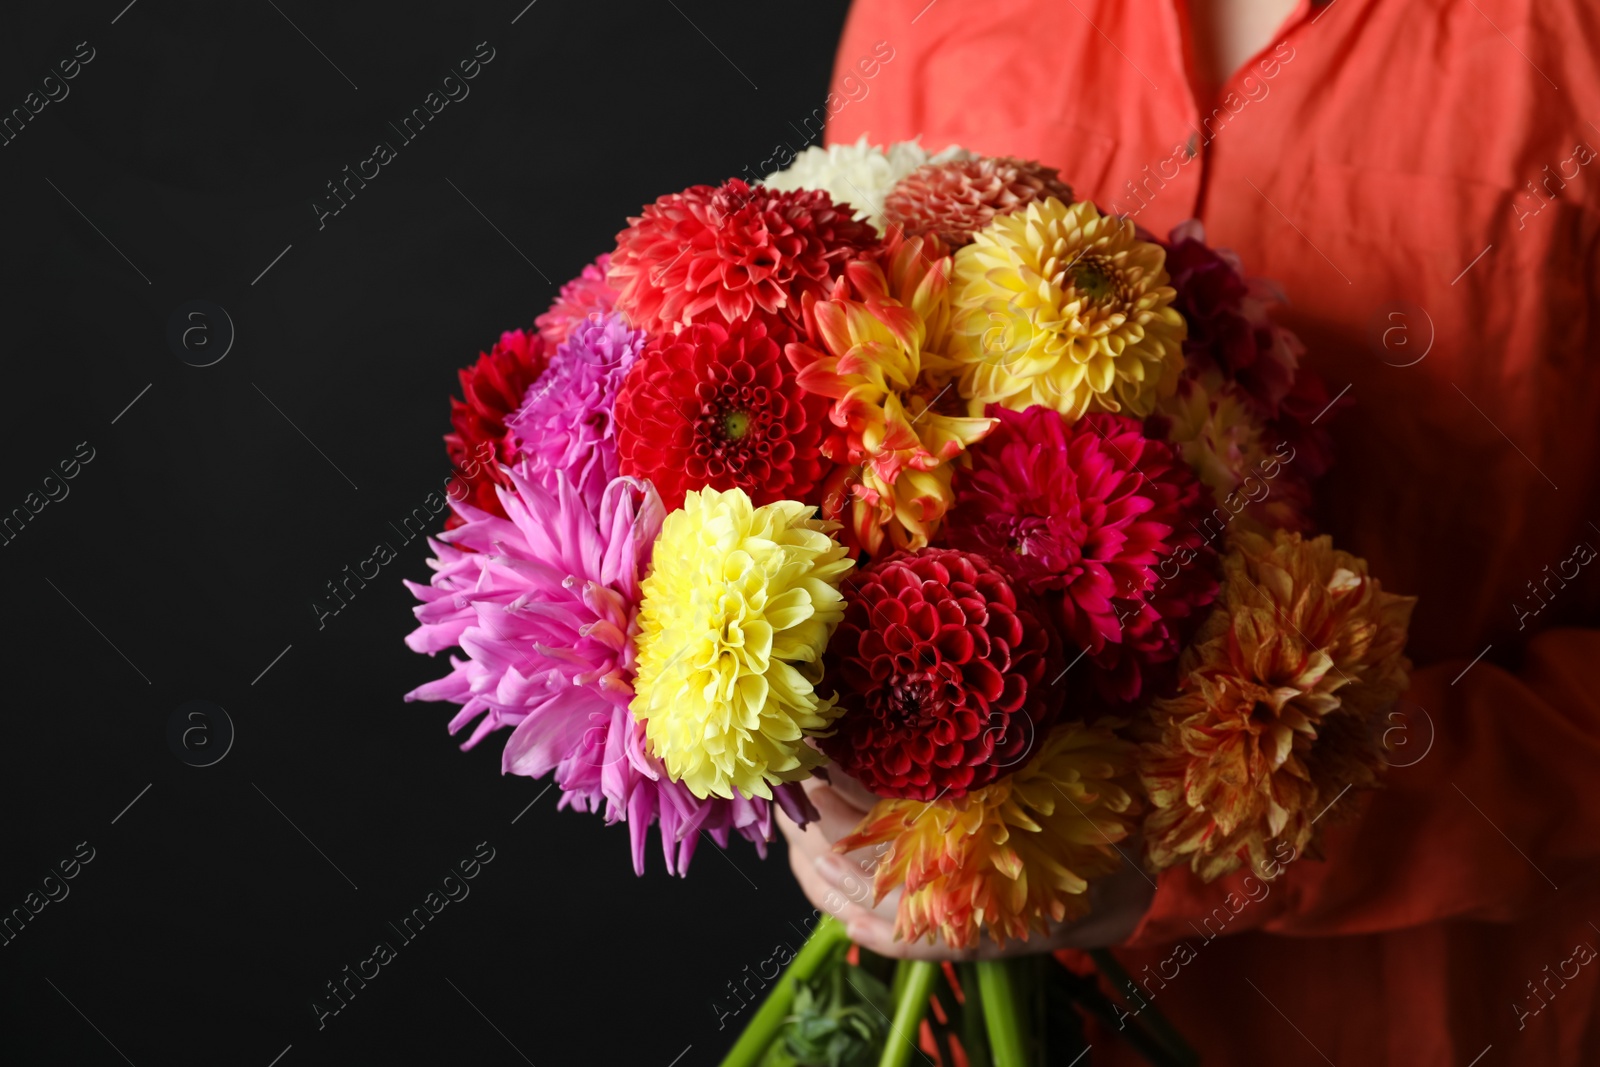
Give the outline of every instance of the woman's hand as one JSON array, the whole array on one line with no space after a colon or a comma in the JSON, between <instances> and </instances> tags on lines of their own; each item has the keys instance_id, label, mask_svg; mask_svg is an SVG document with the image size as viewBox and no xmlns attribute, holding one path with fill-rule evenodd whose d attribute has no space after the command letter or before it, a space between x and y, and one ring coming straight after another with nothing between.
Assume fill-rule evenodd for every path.
<instances>
[{"instance_id":1,"label":"woman's hand","mask_svg":"<svg viewBox=\"0 0 1600 1067\"><path fill-rule=\"evenodd\" d=\"M1025 942L1009 941L1003 949L986 937L974 948L955 950L940 943L907 943L893 939L894 917L901 891L896 890L873 906L873 872L879 859L870 848L842 855L834 851L834 842L852 832L878 798L834 767L829 769L831 783L809 778L803 785L821 818L802 830L780 812L778 821L788 843L791 866L802 889L815 906L846 923L851 939L885 957L932 960L973 960L1038 953L1064 948L1087 949L1119 944L1131 934L1145 915L1155 891L1155 880L1129 860L1136 853L1127 843L1118 846L1126 862L1117 873L1090 884L1091 913L1078 921L1054 926L1047 937L1033 936Z\"/></svg>"}]
</instances>

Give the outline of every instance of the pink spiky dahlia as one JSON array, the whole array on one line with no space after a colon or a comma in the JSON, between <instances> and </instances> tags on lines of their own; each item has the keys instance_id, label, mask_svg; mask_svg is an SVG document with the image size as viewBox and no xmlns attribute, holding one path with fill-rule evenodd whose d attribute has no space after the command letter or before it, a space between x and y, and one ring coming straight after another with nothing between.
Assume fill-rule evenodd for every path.
<instances>
[{"instance_id":1,"label":"pink spiky dahlia","mask_svg":"<svg viewBox=\"0 0 1600 1067\"><path fill-rule=\"evenodd\" d=\"M640 579L666 513L649 483L619 477L606 485L596 507L559 472L548 491L520 472L506 471L510 487L498 490L505 519L464 503L455 505L464 524L430 542L435 552L431 584L406 583L422 603L414 610L421 625L406 640L413 650L431 654L458 646L466 658L451 657L450 673L407 694L407 700L449 701L463 705L450 724L452 734L478 720L463 748L471 748L497 728L512 727L502 758L502 772L537 777L551 771L563 795L559 806L605 813L607 823L629 823L635 871L643 875L648 827L659 822L667 870L685 874L702 830L724 846L735 831L763 851L773 832L772 802L754 798L697 800L685 785L673 782L645 747L645 725L631 717ZM812 814L798 785L775 788L777 803L798 822Z\"/></svg>"},{"instance_id":2,"label":"pink spiky dahlia","mask_svg":"<svg viewBox=\"0 0 1600 1067\"><path fill-rule=\"evenodd\" d=\"M1037 405L1019 412L991 406L988 413L1000 421L987 437L968 450L973 466L956 480L956 504L946 516L945 537L951 545L991 555L1047 601L1069 645L1069 662L1081 651L1087 662L1077 669L1092 678L1101 697L1114 703L1127 703L1170 680L1171 668L1204 607L1217 596L1217 555L1189 519L1209 509L1209 495L1171 445L1144 437L1138 420L1123 416L1090 413L1071 426L1053 409Z\"/></svg>"},{"instance_id":3,"label":"pink spiky dahlia","mask_svg":"<svg viewBox=\"0 0 1600 1067\"><path fill-rule=\"evenodd\" d=\"M853 219L854 208L834 204L827 193L815 190L780 191L732 179L718 187L700 185L657 199L621 232L607 272L610 284L618 290L617 306L633 324L654 333L705 321L737 322L757 313L783 316L796 326L801 324L801 295L821 296L846 263L879 243L872 225Z\"/></svg>"},{"instance_id":4,"label":"pink spiky dahlia","mask_svg":"<svg viewBox=\"0 0 1600 1067\"><path fill-rule=\"evenodd\" d=\"M562 286L556 299L545 313L535 318L535 325L545 342L552 350L567 340L573 326L585 320L593 320L613 310L617 294L607 280L606 274L609 266L610 254L605 252L592 263L585 266L579 275Z\"/></svg>"}]
</instances>

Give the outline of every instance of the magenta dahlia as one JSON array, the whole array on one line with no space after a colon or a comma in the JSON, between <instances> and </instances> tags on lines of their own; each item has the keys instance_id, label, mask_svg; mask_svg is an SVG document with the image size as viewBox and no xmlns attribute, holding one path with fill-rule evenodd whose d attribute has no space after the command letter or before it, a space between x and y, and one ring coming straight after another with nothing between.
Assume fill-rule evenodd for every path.
<instances>
[{"instance_id":1,"label":"magenta dahlia","mask_svg":"<svg viewBox=\"0 0 1600 1067\"><path fill-rule=\"evenodd\" d=\"M474 365L457 371L464 399L451 399L452 432L443 438L458 479L467 486L466 498L481 509L498 514L499 503L495 493L495 484L505 484L500 473L501 466L512 462L516 451L506 426L506 418L520 406L527 387L546 369L546 345L539 335L515 330L504 332L489 353L481 353ZM459 525L459 520L451 514L446 525Z\"/></svg>"},{"instance_id":2,"label":"magenta dahlia","mask_svg":"<svg viewBox=\"0 0 1600 1067\"><path fill-rule=\"evenodd\" d=\"M643 875L648 828L658 822L668 872L685 874L702 830L724 846L735 832L764 849L773 834L772 803L756 798L698 800L646 751L645 725L631 717L640 580L666 512L649 484L623 478L607 483L595 507L558 471L549 491L516 471L505 472L511 487L498 490L504 518L466 504L455 505L464 523L435 542L431 584L406 583L422 603L414 610L421 626L405 639L413 650L430 654L458 647L465 658L451 657L450 673L407 694L407 700L450 701L462 706L449 725L453 734L478 721L462 748L471 748L497 728L511 727L502 758L503 772L538 778L551 770L563 794L559 806L605 813L607 823L628 822L635 870ZM778 805L799 822L814 816L797 784L774 788Z\"/></svg>"},{"instance_id":3,"label":"magenta dahlia","mask_svg":"<svg viewBox=\"0 0 1600 1067\"><path fill-rule=\"evenodd\" d=\"M1076 669L1093 680L1100 697L1115 704L1129 702L1162 685L1199 616L1217 594L1216 553L1191 522L1210 511L1210 495L1171 445L1145 436L1137 419L1094 413L1069 426L1056 411L1038 405L1017 413L991 404L988 414L1001 420L987 438L968 450L973 466L956 478L956 503L947 516L944 531L948 544L991 555L1026 587L1042 595L1058 623L1073 665L1081 652L1086 662Z\"/></svg>"},{"instance_id":4,"label":"magenta dahlia","mask_svg":"<svg viewBox=\"0 0 1600 1067\"><path fill-rule=\"evenodd\" d=\"M820 450L829 400L801 389L783 351L797 336L783 321L754 317L728 326L709 322L653 338L629 372L615 405L615 420L622 473L651 479L669 511L681 507L685 493L709 486L719 490L742 488L758 506L785 499L806 500L823 476L826 464Z\"/></svg>"},{"instance_id":5,"label":"magenta dahlia","mask_svg":"<svg viewBox=\"0 0 1600 1067\"><path fill-rule=\"evenodd\" d=\"M798 327L801 321L801 298L806 292L820 298L846 262L877 244L877 233L868 223L854 220L851 206L836 206L825 192L814 190L779 191L733 179L718 187L701 185L659 198L618 235L618 245L611 258L607 279L618 292L617 306L632 323L653 333L711 319L732 323L760 313L783 316Z\"/></svg>"},{"instance_id":6,"label":"magenta dahlia","mask_svg":"<svg viewBox=\"0 0 1600 1067\"><path fill-rule=\"evenodd\" d=\"M1058 708L1060 689L1051 684L1061 667L1059 639L1026 593L984 556L949 549L930 548L883 557L846 580L847 611L825 651L822 690L837 689L842 714L818 745L846 772L880 795L929 801L942 796L957 797L996 780L1024 760Z\"/></svg>"},{"instance_id":7,"label":"magenta dahlia","mask_svg":"<svg viewBox=\"0 0 1600 1067\"><path fill-rule=\"evenodd\" d=\"M567 341L557 348L546 372L528 388L520 407L505 421L523 474L549 489L558 471L578 486L593 507L606 484L620 473L612 414L618 390L648 339L643 331L629 328L619 315L611 313L574 323Z\"/></svg>"},{"instance_id":8,"label":"magenta dahlia","mask_svg":"<svg viewBox=\"0 0 1600 1067\"><path fill-rule=\"evenodd\" d=\"M584 268L578 276L562 286L556 299L545 313L535 318L535 325L545 342L552 350L566 341L574 325L582 321L597 318L611 311L615 303L616 293L607 280L606 275L611 254L605 253Z\"/></svg>"}]
</instances>

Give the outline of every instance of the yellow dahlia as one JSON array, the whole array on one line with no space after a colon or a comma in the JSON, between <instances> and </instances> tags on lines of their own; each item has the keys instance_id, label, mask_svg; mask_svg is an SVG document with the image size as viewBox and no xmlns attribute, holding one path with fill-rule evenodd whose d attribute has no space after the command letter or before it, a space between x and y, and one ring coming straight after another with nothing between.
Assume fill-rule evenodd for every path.
<instances>
[{"instance_id":1,"label":"yellow dahlia","mask_svg":"<svg viewBox=\"0 0 1600 1067\"><path fill-rule=\"evenodd\" d=\"M686 494L683 507L667 516L653 550L652 569L643 582L636 644L637 670L630 712L643 723L650 752L664 762L670 779L683 782L697 798L772 797L771 785L801 780L824 759L803 740L824 729L836 714L832 699L819 699L813 688L821 675L821 652L843 614L844 600L837 587L852 566L844 548L828 534L835 524L812 518L813 507L790 500L756 507L740 488L722 492L708 488Z\"/></svg>"},{"instance_id":2,"label":"yellow dahlia","mask_svg":"<svg viewBox=\"0 0 1600 1067\"><path fill-rule=\"evenodd\" d=\"M1156 243L1138 240L1132 220L1101 215L1089 201L1067 205L1054 197L1029 204L1024 211L996 218L955 255L952 289L961 393L972 414L980 414L989 402L1020 410L1037 404L1056 409L1072 422L1090 410L1148 416L1159 396L1171 391L1183 366L1184 318L1171 306L1176 296L1165 269L1165 251Z\"/></svg>"},{"instance_id":3,"label":"yellow dahlia","mask_svg":"<svg viewBox=\"0 0 1600 1067\"><path fill-rule=\"evenodd\" d=\"M1225 530L1245 529L1265 535L1276 529L1309 530L1310 491L1305 462L1294 468L1295 450L1286 441L1274 440L1250 405L1248 396L1212 369L1198 376L1182 378L1173 394L1159 400L1155 411L1167 424L1166 438L1177 447L1184 461L1213 492L1215 507L1200 523L1208 542Z\"/></svg>"},{"instance_id":4,"label":"yellow dahlia","mask_svg":"<svg viewBox=\"0 0 1600 1067\"><path fill-rule=\"evenodd\" d=\"M952 948L972 947L985 930L994 941L1026 940L1031 930L1048 932L1049 925L1080 917L1090 909L1086 895L1090 880L1113 873L1122 861L1114 845L1129 836L1135 819L1133 745L1118 738L1109 726L1068 722L1052 729L1030 760L1010 776L954 799L948 797L929 803L905 799L881 800L852 834L836 843L843 852L883 843L890 845L875 874L875 901L903 886L896 918L895 937L910 941L943 939Z\"/></svg>"},{"instance_id":5,"label":"yellow dahlia","mask_svg":"<svg viewBox=\"0 0 1600 1067\"><path fill-rule=\"evenodd\" d=\"M1152 868L1159 869L1187 862L1207 882L1236 868L1247 858L1257 873L1277 841L1316 855L1315 824L1332 806L1349 811L1356 791L1377 785L1382 710L1405 691L1410 665L1403 653L1414 598L1385 593L1360 559L1334 549L1328 537L1304 540L1297 534L1278 530L1271 539L1240 530L1224 563L1224 594L1183 659L1184 679L1178 693L1151 706L1151 742L1141 749L1140 774L1153 807L1143 826Z\"/></svg>"},{"instance_id":6,"label":"yellow dahlia","mask_svg":"<svg viewBox=\"0 0 1600 1067\"><path fill-rule=\"evenodd\" d=\"M951 461L992 427L993 419L964 417L952 382L959 365L951 358L950 258L935 238L906 238L896 232L880 256L851 262L827 299L804 302L808 342L789 345L787 353L803 389L834 400L829 417L834 429L823 442L823 453L843 468L824 492L824 516L843 517L848 506L847 541L875 556L887 537L895 549L924 548L953 500Z\"/></svg>"}]
</instances>

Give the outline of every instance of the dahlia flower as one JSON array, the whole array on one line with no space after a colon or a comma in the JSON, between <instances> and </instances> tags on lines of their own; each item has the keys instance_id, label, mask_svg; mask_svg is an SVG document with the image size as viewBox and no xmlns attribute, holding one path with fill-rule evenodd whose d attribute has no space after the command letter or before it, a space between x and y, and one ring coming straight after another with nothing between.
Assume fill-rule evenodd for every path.
<instances>
[{"instance_id":1,"label":"dahlia flower","mask_svg":"<svg viewBox=\"0 0 1600 1067\"><path fill-rule=\"evenodd\" d=\"M458 478L467 486L466 498L476 506L493 514L501 514L494 486L508 484L500 473L501 465L511 463L516 453L505 419L520 405L526 388L546 369L546 345L539 335L517 330L505 332L489 353L481 353L474 366L457 371L464 400L451 399L451 419L453 432L445 436L446 447ZM453 513L447 519L447 527L459 525L460 520Z\"/></svg>"},{"instance_id":2,"label":"dahlia flower","mask_svg":"<svg viewBox=\"0 0 1600 1067\"><path fill-rule=\"evenodd\" d=\"M1173 396L1163 398L1145 427L1150 435L1168 440L1214 495L1216 505L1197 521L1209 542L1225 531L1247 529L1261 534L1280 528L1303 532L1311 530L1309 476L1320 471L1301 462L1294 446L1276 436L1262 421L1255 408L1238 386L1225 381L1215 369L1180 379Z\"/></svg>"},{"instance_id":3,"label":"dahlia flower","mask_svg":"<svg viewBox=\"0 0 1600 1067\"><path fill-rule=\"evenodd\" d=\"M1330 805L1353 806L1347 790L1373 787L1381 762L1380 716L1406 688L1410 664L1403 653L1414 598L1385 593L1360 559L1333 549L1327 536L1305 541L1297 534L1277 530L1271 539L1240 531L1226 560L1222 598L1183 657L1184 679L1177 695L1152 704L1148 726L1153 740L1141 751L1140 774L1154 807L1143 827L1153 869L1185 863L1208 882L1236 868L1247 858L1259 873L1267 854L1280 841L1315 855L1314 823Z\"/></svg>"},{"instance_id":4,"label":"dahlia flower","mask_svg":"<svg viewBox=\"0 0 1600 1067\"><path fill-rule=\"evenodd\" d=\"M848 579L849 603L824 657L824 688L837 688L840 714L832 733L819 739L820 748L845 771L878 795L923 800L958 796L987 785L1025 759L1059 705L1059 691L1051 684L1060 668L1060 643L1029 597L984 557L947 549L925 549L913 554L893 554Z\"/></svg>"},{"instance_id":5,"label":"dahlia flower","mask_svg":"<svg viewBox=\"0 0 1600 1067\"><path fill-rule=\"evenodd\" d=\"M1076 676L1092 678L1102 698L1129 703L1155 687L1154 667L1174 661L1217 590L1215 553L1191 523L1191 516L1210 511L1210 496L1169 444L1144 437L1137 419L1092 413L1070 427L1053 409L1036 406L1021 412L992 408L999 421L989 436L969 450L973 466L956 481L956 505L947 518L943 537L951 545L991 555L1024 586L1042 597L1067 642L1086 657Z\"/></svg>"},{"instance_id":6,"label":"dahlia flower","mask_svg":"<svg viewBox=\"0 0 1600 1067\"><path fill-rule=\"evenodd\" d=\"M1050 196L1069 204L1074 197L1070 186L1060 180L1058 171L1035 162L1006 157L974 157L928 163L904 177L889 191L884 203L884 218L888 226L898 227L908 235L934 234L954 248L970 243L973 235L988 226L996 216L1011 214Z\"/></svg>"},{"instance_id":7,"label":"dahlia flower","mask_svg":"<svg viewBox=\"0 0 1600 1067\"><path fill-rule=\"evenodd\" d=\"M999 216L956 253L952 287L961 393L975 415L992 402L1018 410L1039 403L1075 420L1091 410L1147 415L1160 395L1170 392L1183 366L1184 320L1171 305L1176 295L1168 283L1161 246L1137 239L1133 221L1100 214L1090 202L1068 205L1054 198L1034 202L1015 214Z\"/></svg>"},{"instance_id":8,"label":"dahlia flower","mask_svg":"<svg viewBox=\"0 0 1600 1067\"><path fill-rule=\"evenodd\" d=\"M406 583L422 603L415 609L420 627L405 639L413 650L431 654L458 646L466 658L451 657L449 674L406 695L408 700L450 701L463 706L449 725L453 734L478 721L463 747L469 750L495 729L512 727L502 758L503 772L538 777L554 769L562 806L597 812L604 802L607 822L629 823L635 871L642 875L649 827L659 821L667 871L685 873L702 830L724 845L734 831L763 849L773 832L770 800L740 795L705 802L668 778L662 765L647 754L643 727L627 714L633 686L640 578L665 512L649 484L621 478L608 484L595 507L559 472L548 490L516 471L506 471L509 487L498 490L504 518L462 502L454 505L464 524L431 543L436 556L431 584ZM796 786L772 791L772 796L792 817L806 818L809 806Z\"/></svg>"},{"instance_id":9,"label":"dahlia flower","mask_svg":"<svg viewBox=\"0 0 1600 1067\"><path fill-rule=\"evenodd\" d=\"M686 492L703 487L745 490L759 506L785 499L806 499L822 478L826 467L819 449L828 401L801 389L782 349L795 335L777 319L770 324L757 317L730 324L698 324L653 338L631 369L618 396L614 413L622 473L651 479L669 510L681 506Z\"/></svg>"},{"instance_id":10,"label":"dahlia flower","mask_svg":"<svg viewBox=\"0 0 1600 1067\"><path fill-rule=\"evenodd\" d=\"M632 324L656 334L701 321L737 322L758 312L800 322L802 294L821 295L850 259L875 246L878 238L870 226L854 220L821 191L781 191L732 179L718 187L700 185L657 199L621 232L609 265L608 281L618 292L616 304Z\"/></svg>"},{"instance_id":11,"label":"dahlia flower","mask_svg":"<svg viewBox=\"0 0 1600 1067\"><path fill-rule=\"evenodd\" d=\"M1192 219L1173 230L1166 245L1166 264L1176 296L1174 304L1189 327L1183 350L1193 370L1217 369L1251 399L1263 419L1275 418L1293 383L1305 348L1294 334L1273 322L1267 309L1285 299L1279 289L1265 280L1245 277L1238 257L1229 250L1213 250L1204 243L1203 225Z\"/></svg>"},{"instance_id":12,"label":"dahlia flower","mask_svg":"<svg viewBox=\"0 0 1600 1067\"><path fill-rule=\"evenodd\" d=\"M951 504L951 461L989 429L993 420L949 414L954 366L950 358L949 257L935 239L892 237L880 256L852 261L827 298L805 303L808 342L790 345L786 351L804 389L831 399L831 429L822 446L825 456L844 467L825 485L824 517L843 518L846 503L852 510L846 528L846 543L877 555L886 537L896 549L923 548Z\"/></svg>"},{"instance_id":13,"label":"dahlia flower","mask_svg":"<svg viewBox=\"0 0 1600 1067\"><path fill-rule=\"evenodd\" d=\"M820 190L827 193L835 204L855 208L855 219L867 221L880 235L885 231L884 198L899 181L926 164L969 158L966 150L954 145L930 156L917 140L893 143L886 149L869 143L864 133L853 145L811 146L797 154L789 167L765 177L761 184L776 190Z\"/></svg>"},{"instance_id":14,"label":"dahlia flower","mask_svg":"<svg viewBox=\"0 0 1600 1067\"><path fill-rule=\"evenodd\" d=\"M619 315L612 313L573 323L568 339L558 348L545 373L528 388L520 408L505 421L518 453L522 474L549 489L557 472L564 472L594 507L606 485L620 473L612 413L618 391L647 339L643 331L629 328Z\"/></svg>"},{"instance_id":15,"label":"dahlia flower","mask_svg":"<svg viewBox=\"0 0 1600 1067\"><path fill-rule=\"evenodd\" d=\"M897 798L880 801L853 832L834 846L841 852L887 843L890 847L875 873L875 902L903 886L895 923L896 938L911 941L942 939L950 948L973 948L984 931L1002 946L1007 939L1026 940L1033 929L1047 935L1051 924L1069 921L1088 913L1088 882L1115 872L1122 862L1114 844L1129 837L1136 812L1131 743L1118 739L1110 727L1068 721L1047 733L1035 754L1012 775L958 798L946 797L933 804Z\"/></svg>"},{"instance_id":16,"label":"dahlia flower","mask_svg":"<svg viewBox=\"0 0 1600 1067\"><path fill-rule=\"evenodd\" d=\"M556 299L545 313L535 318L535 325L548 346L553 349L565 342L576 323L604 315L612 310L617 294L607 282L606 275L611 254L606 253L599 256L592 264L586 265L578 276L562 286Z\"/></svg>"},{"instance_id":17,"label":"dahlia flower","mask_svg":"<svg viewBox=\"0 0 1600 1067\"><path fill-rule=\"evenodd\" d=\"M683 508L668 515L654 549L654 569L642 584L643 600L636 639L638 670L631 710L644 723L651 753L663 761L672 780L685 784L696 797L771 797L773 786L803 780L824 758L804 740L826 729L837 713L831 698L821 698L813 689L821 674L821 652L843 614L844 600L837 587L852 566L843 548L828 535L831 523L809 517L814 508L791 500L755 507L743 491L706 489L686 494Z\"/></svg>"}]
</instances>

